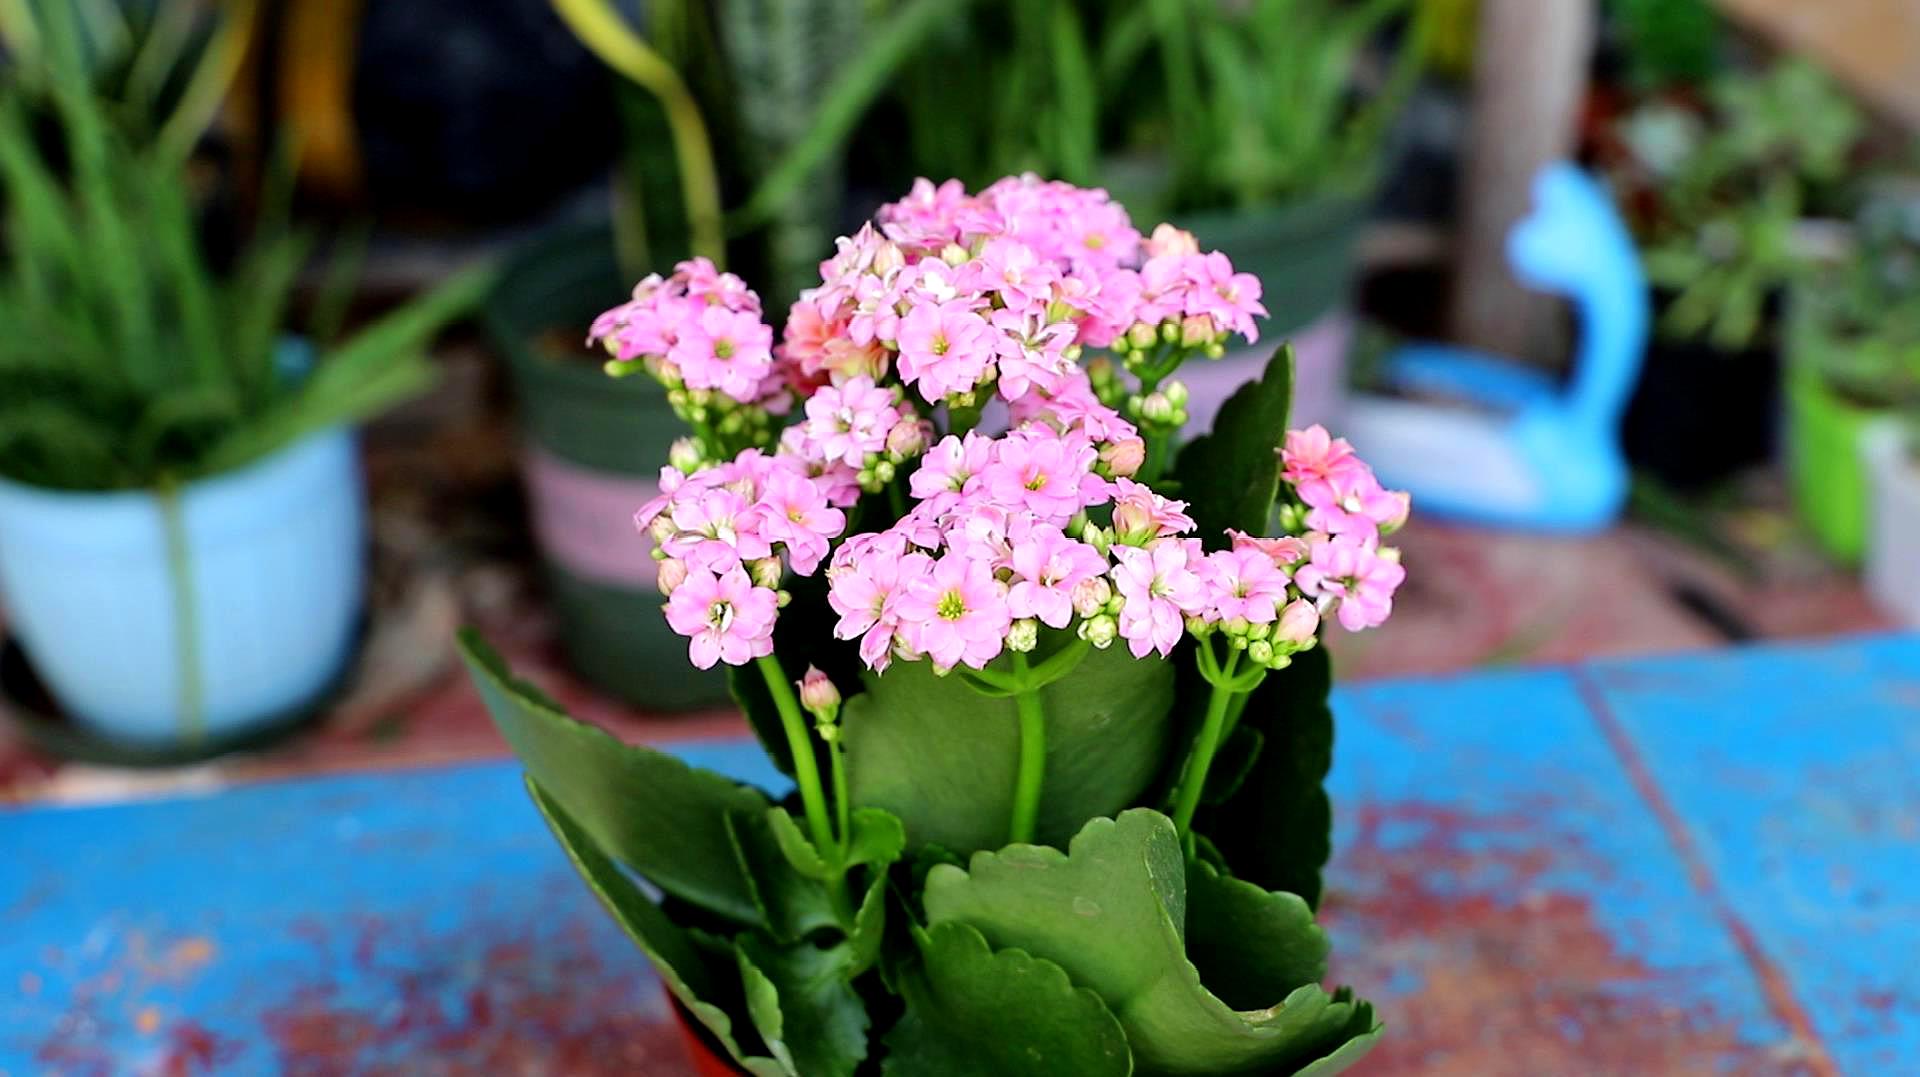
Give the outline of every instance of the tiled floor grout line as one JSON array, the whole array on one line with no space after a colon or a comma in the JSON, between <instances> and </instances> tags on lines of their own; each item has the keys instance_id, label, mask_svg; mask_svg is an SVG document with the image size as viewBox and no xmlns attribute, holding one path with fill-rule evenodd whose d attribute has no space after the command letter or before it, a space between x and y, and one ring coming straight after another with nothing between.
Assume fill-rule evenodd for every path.
<instances>
[{"instance_id":1,"label":"tiled floor grout line","mask_svg":"<svg viewBox=\"0 0 1920 1077\"><path fill-rule=\"evenodd\" d=\"M1576 665L1567 670L1582 701L1644 804L1650 809L1688 873L1689 880L1733 940L1756 979L1769 1009L1808 1053L1807 1063L1816 1077L1839 1077L1840 1071L1813 1025L1807 1010L1795 996L1785 971L1764 949L1754 931L1736 911L1704 859L1690 829L1653 776L1639 750L1615 714L1602 689L1589 670Z\"/></svg>"}]
</instances>

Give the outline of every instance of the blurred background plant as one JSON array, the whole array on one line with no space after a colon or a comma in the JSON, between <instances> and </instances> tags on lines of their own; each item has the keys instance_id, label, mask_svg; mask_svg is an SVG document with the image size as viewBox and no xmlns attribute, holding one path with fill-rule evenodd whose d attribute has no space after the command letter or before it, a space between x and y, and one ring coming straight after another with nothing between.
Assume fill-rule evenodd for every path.
<instances>
[{"instance_id":1,"label":"blurred background plant","mask_svg":"<svg viewBox=\"0 0 1920 1077\"><path fill-rule=\"evenodd\" d=\"M1626 119L1623 134L1634 164L1630 183L1642 196L1628 205L1638 211L1647 272L1655 285L1674 292L1659 326L1669 337L1704 338L1720 351L1735 352L1748 348L1767 327L1767 308L1803 264L1807 251L1801 221L1845 211L1850 162L1866 130L1864 113L1830 78L1809 62L1788 59L1760 73L1728 72L1709 85L1705 113L1665 101L1649 104Z\"/></svg>"},{"instance_id":2,"label":"blurred background plant","mask_svg":"<svg viewBox=\"0 0 1920 1077\"><path fill-rule=\"evenodd\" d=\"M7 257L0 278L0 457L0 474L34 485L89 490L154 487L240 467L325 427L359 421L427 387L434 372L419 350L435 329L476 300L486 283L479 273L461 275L330 351L312 371L290 369L281 346L296 279L312 246L309 236L289 226L284 184L249 227L247 238L217 264L200 240L204 209L187 163L201 129L236 70L231 45L251 11L241 4L221 27L200 34L157 17L144 27L90 25L82 15L102 5L28 4L9 4L5 27L13 52L9 81L0 95L0 177L5 186ZM344 271L315 308L314 328L326 339L337 331L353 281ZM93 41L125 41L126 64L100 62L110 54ZM142 67L190 61L189 73ZM197 37L201 48L172 44Z\"/></svg>"}]
</instances>

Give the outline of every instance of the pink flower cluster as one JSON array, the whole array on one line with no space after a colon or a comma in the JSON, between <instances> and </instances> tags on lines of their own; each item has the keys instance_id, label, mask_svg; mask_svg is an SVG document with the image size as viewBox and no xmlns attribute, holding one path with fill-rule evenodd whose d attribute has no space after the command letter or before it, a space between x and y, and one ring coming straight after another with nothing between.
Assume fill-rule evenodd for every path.
<instances>
[{"instance_id":1,"label":"pink flower cluster","mask_svg":"<svg viewBox=\"0 0 1920 1077\"><path fill-rule=\"evenodd\" d=\"M668 597L665 611L671 628L690 639L690 659L704 670L719 662L737 665L771 653L783 558L796 574L811 575L828 555L831 541L845 531L846 517L830 486L809 475L803 462L791 456L772 456L750 449L733 460L686 475L671 467L661 470L662 493L637 511L634 523L655 541L659 583Z\"/></svg>"},{"instance_id":2,"label":"pink flower cluster","mask_svg":"<svg viewBox=\"0 0 1920 1077\"><path fill-rule=\"evenodd\" d=\"M1004 400L1020 401L1031 393L1056 394L1072 377L1081 347L1109 347L1140 325L1158 334L1163 323L1175 324L1184 347L1213 345L1231 332L1255 338L1254 317L1265 315L1257 279L1234 271L1224 254L1201 254L1191 235L1163 225L1146 241L1106 193L1026 176L1002 180L974 196L953 180L938 186L921 179L906 198L881 209L879 230L869 226L840 242L836 256L822 264L822 285L803 294L792 309L780 351L791 383L800 389L857 376L879 379L891 371L929 403L954 400L969 404L990 385Z\"/></svg>"},{"instance_id":3,"label":"pink flower cluster","mask_svg":"<svg viewBox=\"0 0 1920 1077\"><path fill-rule=\"evenodd\" d=\"M671 387L716 391L739 403L756 403L783 395L784 384L775 376L771 330L763 320L760 300L737 275L719 272L708 259L698 258L680 263L669 278L651 274L636 285L629 301L598 316L592 326L588 342L603 344L618 362L646 361L650 369Z\"/></svg>"},{"instance_id":4,"label":"pink flower cluster","mask_svg":"<svg viewBox=\"0 0 1920 1077\"><path fill-rule=\"evenodd\" d=\"M1269 664L1313 643L1323 612L1336 611L1343 625L1353 630L1383 621L1402 571L1392 555L1347 533L1271 538L1232 534L1230 549L1205 553L1185 506L1125 477L1102 477L1097 447L1075 428L1035 420L995 439L974 433L944 439L929 450L909 480L916 505L887 531L854 535L837 548L827 572L838 638L858 639L861 658L879 671L895 658L928 660L942 670L958 665L981 668L1008 649L1029 650L1039 624L1062 630L1079 617L1078 634L1102 648L1121 638L1136 657L1170 654L1185 630L1207 633L1217 628L1252 640L1251 645ZM1111 503L1111 527L1089 526L1088 510Z\"/></svg>"},{"instance_id":5,"label":"pink flower cluster","mask_svg":"<svg viewBox=\"0 0 1920 1077\"><path fill-rule=\"evenodd\" d=\"M1281 454L1284 477L1306 509L1304 520L1310 552L1307 562L1295 572L1296 584L1324 610L1337 609L1341 624L1352 632L1382 624L1391 613L1393 594L1406 577L1396 550L1381 547L1381 539L1406 522L1411 502L1407 493L1384 490L1372 471L1343 439L1331 438L1325 429L1317 425L1288 433Z\"/></svg>"}]
</instances>

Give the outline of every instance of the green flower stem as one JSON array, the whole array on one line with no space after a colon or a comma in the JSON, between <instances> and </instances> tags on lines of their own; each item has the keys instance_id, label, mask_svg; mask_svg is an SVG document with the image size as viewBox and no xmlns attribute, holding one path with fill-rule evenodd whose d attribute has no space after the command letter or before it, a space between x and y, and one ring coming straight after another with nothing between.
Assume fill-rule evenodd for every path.
<instances>
[{"instance_id":1,"label":"green flower stem","mask_svg":"<svg viewBox=\"0 0 1920 1077\"><path fill-rule=\"evenodd\" d=\"M851 808L844 747L839 735L840 730L834 730L835 734L829 745L834 800L841 850L845 851L850 845L852 837L850 824Z\"/></svg>"},{"instance_id":2,"label":"green flower stem","mask_svg":"<svg viewBox=\"0 0 1920 1077\"><path fill-rule=\"evenodd\" d=\"M1183 843L1191 850L1190 827L1200 799L1208 772L1220 742L1227 712L1236 694L1233 675L1240 657L1239 650L1230 650L1226 661L1218 667L1219 677L1206 675L1212 686L1207 713L1178 787L1174 813L1174 823ZM1210 641L1201 641L1199 654L1208 656L1201 662L1204 676L1212 662Z\"/></svg>"},{"instance_id":3,"label":"green flower stem","mask_svg":"<svg viewBox=\"0 0 1920 1077\"><path fill-rule=\"evenodd\" d=\"M1014 696L1019 718L1019 760L1009 838L1013 843L1030 843L1034 840L1045 765L1045 718L1037 687L1028 683L1031 672L1024 654L1014 652L1011 657L1015 676L1023 686Z\"/></svg>"},{"instance_id":4,"label":"green flower stem","mask_svg":"<svg viewBox=\"0 0 1920 1077\"><path fill-rule=\"evenodd\" d=\"M793 771L815 846L834 864L844 862L844 849L835 839L820 779L817 756L801 709L777 657L770 655L758 658L756 662L779 713L793 759ZM829 895L836 913L844 923L851 923L852 910L842 869L828 879Z\"/></svg>"}]
</instances>

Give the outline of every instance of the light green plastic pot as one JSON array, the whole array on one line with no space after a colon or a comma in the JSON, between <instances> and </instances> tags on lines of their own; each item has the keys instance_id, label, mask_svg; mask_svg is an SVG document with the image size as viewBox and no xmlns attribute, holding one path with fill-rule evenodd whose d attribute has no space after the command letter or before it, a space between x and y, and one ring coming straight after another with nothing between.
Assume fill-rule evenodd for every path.
<instances>
[{"instance_id":1,"label":"light green plastic pot","mask_svg":"<svg viewBox=\"0 0 1920 1077\"><path fill-rule=\"evenodd\" d=\"M1787 394L1789 475L1796 510L1821 548L1836 560L1847 565L1858 564L1865 552L1870 509L1869 479L1862 448L1862 436L1881 412L1843 399L1819 373L1828 349L1847 346L1798 319L1791 330L1792 351L1788 358Z\"/></svg>"},{"instance_id":2,"label":"light green plastic pot","mask_svg":"<svg viewBox=\"0 0 1920 1077\"><path fill-rule=\"evenodd\" d=\"M572 666L590 682L634 705L657 711L691 710L721 704L729 698L722 671L698 671L688 663L686 641L669 629L660 610L663 600L654 584L648 542L632 525L631 516L652 494L671 442L685 432L658 385L646 377L611 379L587 356L574 351L595 315L624 299L632 287L618 269L611 233L602 226L558 230L527 246L506 269L486 313L488 331L512 368L521 414L524 478L564 652Z\"/></svg>"}]
</instances>

